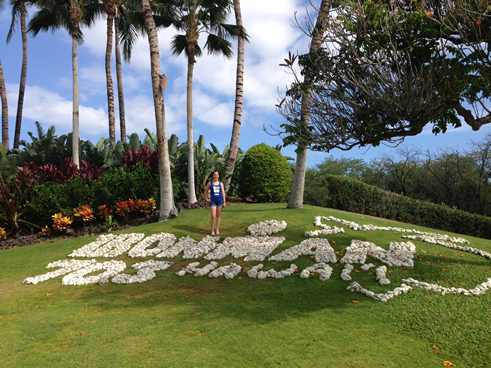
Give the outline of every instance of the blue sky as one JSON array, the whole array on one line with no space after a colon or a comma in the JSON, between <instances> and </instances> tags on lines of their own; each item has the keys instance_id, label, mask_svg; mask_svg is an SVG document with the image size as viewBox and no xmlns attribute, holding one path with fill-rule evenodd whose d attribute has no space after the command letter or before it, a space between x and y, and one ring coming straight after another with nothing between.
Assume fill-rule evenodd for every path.
<instances>
[{"instance_id":1,"label":"blue sky","mask_svg":"<svg viewBox=\"0 0 491 368\"><path fill-rule=\"evenodd\" d=\"M245 150L261 142L274 146L282 143L280 138L266 134L262 127L279 126L284 120L275 110L279 92L292 82L292 77L279 65L289 53L302 53L307 50L309 41L295 25L295 11L299 19L303 19L309 6L305 0L242 0L243 22L250 36L250 43L246 45L246 53L243 118L239 147ZM35 132L34 122L39 121L46 131L53 124L58 135L71 132L72 92L71 40L65 29L53 33L41 33L35 38L28 36L28 58L27 85L23 115L22 138L31 141L26 132ZM204 134L206 144L212 143L222 151L230 142L234 108L236 59L226 59L220 56L203 55L196 63L194 77L194 141ZM106 31L106 22L101 18L92 29L83 29L85 42L78 50L80 95L80 136L95 143L102 137L108 137L107 103L104 66ZM134 45L132 60L123 66L123 76L127 129L128 134L135 132L143 139L145 135L144 127L156 132L151 89L149 53L147 38L142 38ZM170 42L176 31L170 29L159 32L161 70L170 77L165 96L168 135L176 134L181 142L186 141L186 75L187 65L185 55L174 56L170 50ZM0 58L2 62L8 94L10 141L12 146L22 57L21 35L18 28L9 45L5 42L11 19L10 7L6 6L0 16ZM468 149L471 140L480 141L491 133L491 126L484 126L478 133L465 126L435 137L428 128L421 135L406 139L406 145L432 150L449 147ZM313 166L331 154L336 158L347 157L368 160L387 154L395 154L394 148L382 147L354 149L347 152L336 150L330 153L308 152L308 166ZM283 155L295 157L293 146L282 148ZM119 121L117 116L117 136L119 139ZM116 75L113 69L113 79L116 89ZM204 44L205 36L201 36L200 45ZM30 14L36 11L31 7Z\"/></svg>"}]
</instances>

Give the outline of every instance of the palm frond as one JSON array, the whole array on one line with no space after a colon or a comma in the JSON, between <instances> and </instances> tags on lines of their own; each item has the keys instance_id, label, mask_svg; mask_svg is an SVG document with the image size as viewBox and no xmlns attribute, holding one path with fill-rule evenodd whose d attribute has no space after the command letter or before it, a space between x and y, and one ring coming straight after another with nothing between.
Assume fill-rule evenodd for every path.
<instances>
[{"instance_id":1,"label":"palm frond","mask_svg":"<svg viewBox=\"0 0 491 368\"><path fill-rule=\"evenodd\" d=\"M223 38L213 34L209 34L205 46L209 54L214 55L219 55L221 54L228 58L230 58L233 56L232 45L229 41Z\"/></svg>"},{"instance_id":2,"label":"palm frond","mask_svg":"<svg viewBox=\"0 0 491 368\"><path fill-rule=\"evenodd\" d=\"M179 55L184 51L187 56L188 52L187 51L188 47L185 35L179 34L175 36L174 37L171 42L171 49L174 55Z\"/></svg>"},{"instance_id":3,"label":"palm frond","mask_svg":"<svg viewBox=\"0 0 491 368\"><path fill-rule=\"evenodd\" d=\"M239 26L231 24L227 24L221 23L219 29L219 34L220 34L224 35L222 37L240 38L247 42L249 42L249 36L243 26Z\"/></svg>"},{"instance_id":4,"label":"palm frond","mask_svg":"<svg viewBox=\"0 0 491 368\"><path fill-rule=\"evenodd\" d=\"M69 17L68 18L58 16L55 12L47 8L45 8L40 10L33 16L29 22L28 27L28 32L36 36L40 31L46 32L50 30L53 32L57 30L62 27L68 29L68 25L70 24Z\"/></svg>"}]
</instances>

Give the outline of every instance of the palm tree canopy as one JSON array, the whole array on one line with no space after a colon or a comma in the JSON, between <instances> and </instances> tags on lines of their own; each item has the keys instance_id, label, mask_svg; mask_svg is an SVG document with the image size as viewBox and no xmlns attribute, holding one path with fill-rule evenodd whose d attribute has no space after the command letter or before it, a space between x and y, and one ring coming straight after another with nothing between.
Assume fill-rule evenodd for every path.
<instances>
[{"instance_id":1,"label":"palm tree canopy","mask_svg":"<svg viewBox=\"0 0 491 368\"><path fill-rule=\"evenodd\" d=\"M123 56L125 61L129 62L133 45L140 36L144 36L146 34L146 30L142 13L141 13L138 1L132 0L127 0L119 6L118 26L119 32L119 39L121 40L123 47ZM176 16L172 11L174 8L169 5L173 2L169 0L168 2L162 3L151 3L153 13L153 17L157 27L162 27L166 28L174 24Z\"/></svg>"},{"instance_id":2,"label":"palm tree canopy","mask_svg":"<svg viewBox=\"0 0 491 368\"><path fill-rule=\"evenodd\" d=\"M82 11L82 17L80 21L80 26L85 26L89 27L93 25L98 17L104 15L104 10L98 0L80 0L76 1L64 0L39 0L35 3L41 8L30 21L28 27L28 32L36 36L41 30L46 32L50 30L53 32L61 28L65 28L72 36L73 27L73 23L71 19L71 5L79 6ZM83 34L79 26L78 35L78 43L83 44Z\"/></svg>"},{"instance_id":3,"label":"palm tree canopy","mask_svg":"<svg viewBox=\"0 0 491 368\"><path fill-rule=\"evenodd\" d=\"M11 41L13 34L15 30L15 26L18 21L20 21L22 14L21 6L21 2L22 2L27 5L31 1L19 0L11 0L10 3L12 6L12 19L8 34L7 35L7 44ZM4 1L2 0L0 3L0 10L2 9Z\"/></svg>"},{"instance_id":4,"label":"palm tree canopy","mask_svg":"<svg viewBox=\"0 0 491 368\"><path fill-rule=\"evenodd\" d=\"M185 34L179 34L174 37L171 44L172 48L174 54L179 55L183 52L189 57L189 46L194 47L194 56L198 56L202 55L202 51L197 42L197 35L204 33L208 34L206 42L204 46L208 53L214 55L223 55L229 58L233 56L232 45L227 39L230 38L241 38L248 41L248 36L244 28L240 26L225 23L232 9L232 2L228 0L159 0L155 2L161 4L165 3L168 8L167 12L174 17L173 26L179 31L185 32ZM194 32L194 38L190 35Z\"/></svg>"}]
</instances>

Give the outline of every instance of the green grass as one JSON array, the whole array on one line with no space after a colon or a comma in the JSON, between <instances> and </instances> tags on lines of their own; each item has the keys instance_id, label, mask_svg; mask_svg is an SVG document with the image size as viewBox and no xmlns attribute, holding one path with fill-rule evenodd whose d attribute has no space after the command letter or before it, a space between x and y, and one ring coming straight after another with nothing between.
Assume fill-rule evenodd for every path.
<instances>
[{"instance_id":1,"label":"green grass","mask_svg":"<svg viewBox=\"0 0 491 368\"><path fill-rule=\"evenodd\" d=\"M321 283L317 277L256 280L248 278L244 271L239 279L178 277L173 274L192 261L175 258L176 264L167 270L158 272L154 280L135 285L114 285L62 286L60 277L34 285L22 285L24 278L52 271L45 268L48 263L66 258L71 251L92 241L94 237L0 251L0 366L5 367L275 367L280 365L287 367L439 367L449 360L458 367L487 367L491 359L491 291L482 296L444 296L417 288L386 303L379 302L346 290L350 283L339 278L343 265L335 268L330 280ZM353 280L376 292L385 292L399 286L404 278L410 277L445 286L471 288L491 277L491 263L483 258L425 243L415 242L418 254L425 250L423 257L415 257L415 268L389 267L391 285L381 286L375 281L374 270L352 273ZM314 229L313 220L316 215L334 216L359 223L412 228L443 233L439 231L329 209L307 206L301 210L287 210L284 204L250 204L226 207L222 215L221 236L245 236L247 225L270 219L285 220L288 224L286 230L276 235L288 238L278 249L286 249L306 239L303 232ZM133 228L127 232L144 232L147 236L159 232L170 232L179 237L188 235L199 241L209 232L209 209L183 211L175 220ZM403 241L400 233L378 231L356 232L346 228L346 233L326 236L341 254L353 239L367 240L386 248L390 241ZM464 236L471 242L470 246L491 252L491 241ZM257 264L229 257L219 261L220 266L236 261L246 270ZM306 256L293 261L301 269L315 262ZM265 263L265 268L287 268L291 262ZM145 259L131 259L125 255L117 258L126 261L128 266Z\"/></svg>"}]
</instances>

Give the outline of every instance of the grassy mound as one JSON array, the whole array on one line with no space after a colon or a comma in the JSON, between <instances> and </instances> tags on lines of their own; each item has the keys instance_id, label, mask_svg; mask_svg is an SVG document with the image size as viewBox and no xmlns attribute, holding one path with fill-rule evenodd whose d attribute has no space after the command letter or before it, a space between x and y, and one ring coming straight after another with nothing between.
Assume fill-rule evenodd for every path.
<instances>
[{"instance_id":1,"label":"grassy mound","mask_svg":"<svg viewBox=\"0 0 491 368\"><path fill-rule=\"evenodd\" d=\"M177 256L171 269L157 272L157 278L141 284L122 285L112 284L76 286L62 286L60 276L35 285L22 285L25 278L53 271L45 268L48 263L63 259L74 250L95 240L91 237L0 251L0 359L3 367L131 366L140 367L268 367L280 365L290 367L441 367L447 360L458 366L487 366L491 360L490 319L491 290L482 296L443 295L417 288L383 303L345 289L352 283L340 279L342 264L331 264L334 270L330 279L323 282L313 276L307 279L293 276L282 279L250 279L244 272L258 264L228 257L218 261L219 265L239 263L244 271L233 279L185 276L177 277L174 273L193 261ZM491 276L491 263L484 258L428 243L416 242L415 268L388 267L391 285L382 286L376 283L374 269L362 272L360 265L354 265L353 280L376 293L384 293L401 285L403 278L412 278L449 287L473 288ZM305 240L304 232L318 229L313 224L314 216L333 216L358 223L401 227L426 231L434 230L330 209L308 206L301 210L286 210L284 204L249 204L226 207L222 213L221 238L245 236L248 225L271 219L287 221L287 229L272 236L283 236L287 238L273 253L295 246ZM151 224L125 231L152 234L165 232L200 240L209 233L209 209L182 211L178 218L168 222ZM354 231L344 226L345 233L318 236L327 238L336 252L343 253L353 239L369 241L386 249L390 241L404 241L399 233L391 231ZM300 270L316 262L308 256L303 256L292 262L264 262L264 268L286 269L293 262ZM491 241L465 236L471 246L491 253ZM123 255L115 259L127 262L127 273L132 273L131 265L154 257L135 259ZM370 258L366 261L381 265L380 261ZM204 266L209 261L199 259Z\"/></svg>"}]
</instances>

